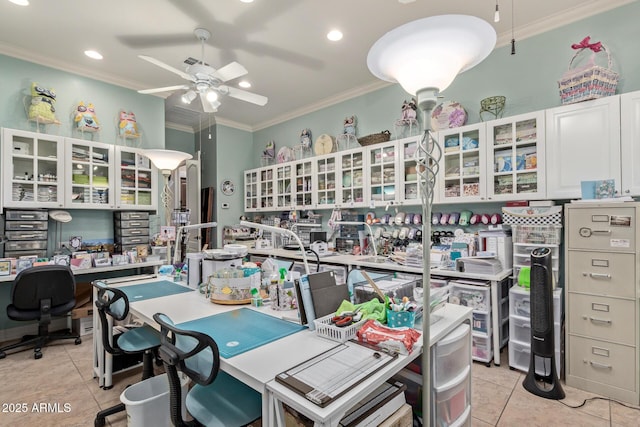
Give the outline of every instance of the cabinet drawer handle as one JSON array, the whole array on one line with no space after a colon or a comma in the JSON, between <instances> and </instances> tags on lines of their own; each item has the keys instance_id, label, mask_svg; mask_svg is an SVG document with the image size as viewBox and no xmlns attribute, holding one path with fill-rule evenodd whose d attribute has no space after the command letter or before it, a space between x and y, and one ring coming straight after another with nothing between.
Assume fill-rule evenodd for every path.
<instances>
[{"instance_id":1,"label":"cabinet drawer handle","mask_svg":"<svg viewBox=\"0 0 640 427\"><path fill-rule=\"evenodd\" d=\"M611 275L610 274L598 273L589 273L588 275L592 278L597 279L611 279ZM584 273L585 277L587 274L585 273Z\"/></svg>"},{"instance_id":2,"label":"cabinet drawer handle","mask_svg":"<svg viewBox=\"0 0 640 427\"><path fill-rule=\"evenodd\" d=\"M34 225L24 224L20 224L19 227L21 228L34 229L35 227Z\"/></svg>"},{"instance_id":3,"label":"cabinet drawer handle","mask_svg":"<svg viewBox=\"0 0 640 427\"><path fill-rule=\"evenodd\" d=\"M611 370L612 368L612 366L592 361L589 361L590 365L595 368L603 369L607 369Z\"/></svg>"},{"instance_id":4,"label":"cabinet drawer handle","mask_svg":"<svg viewBox=\"0 0 640 427\"><path fill-rule=\"evenodd\" d=\"M611 234L611 230L592 230L592 233L595 234Z\"/></svg>"},{"instance_id":5,"label":"cabinet drawer handle","mask_svg":"<svg viewBox=\"0 0 640 427\"><path fill-rule=\"evenodd\" d=\"M589 317L589 320L594 323L602 323L609 324L609 325L613 322L609 319L602 319L593 317ZM587 320L587 316L583 316L583 319Z\"/></svg>"}]
</instances>

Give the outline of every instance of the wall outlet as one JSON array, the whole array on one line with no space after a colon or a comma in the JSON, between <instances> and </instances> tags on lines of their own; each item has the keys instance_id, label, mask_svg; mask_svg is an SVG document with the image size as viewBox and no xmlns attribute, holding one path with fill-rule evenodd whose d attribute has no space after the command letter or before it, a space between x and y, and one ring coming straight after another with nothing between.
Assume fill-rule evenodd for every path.
<instances>
[{"instance_id":1,"label":"wall outlet","mask_svg":"<svg viewBox=\"0 0 640 427\"><path fill-rule=\"evenodd\" d=\"M221 206L222 209L229 209L230 206L229 203L222 203Z\"/></svg>"}]
</instances>

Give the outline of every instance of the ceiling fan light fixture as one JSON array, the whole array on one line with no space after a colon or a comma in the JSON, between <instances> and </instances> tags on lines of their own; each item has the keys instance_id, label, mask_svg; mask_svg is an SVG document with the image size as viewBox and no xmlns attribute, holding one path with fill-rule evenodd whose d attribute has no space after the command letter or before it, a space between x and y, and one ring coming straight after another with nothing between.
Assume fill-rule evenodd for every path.
<instances>
[{"instance_id":1,"label":"ceiling fan light fixture","mask_svg":"<svg viewBox=\"0 0 640 427\"><path fill-rule=\"evenodd\" d=\"M243 3L251 3L255 0L239 0Z\"/></svg>"},{"instance_id":2,"label":"ceiling fan light fixture","mask_svg":"<svg viewBox=\"0 0 640 427\"><path fill-rule=\"evenodd\" d=\"M86 56L92 59L98 60L102 60L103 59L103 55L98 52L94 50L85 50L84 53Z\"/></svg>"},{"instance_id":3,"label":"ceiling fan light fixture","mask_svg":"<svg viewBox=\"0 0 640 427\"><path fill-rule=\"evenodd\" d=\"M187 91L189 92L184 93L181 97L182 102L186 104L190 104L196 97L197 96L195 92L192 90Z\"/></svg>"},{"instance_id":4,"label":"ceiling fan light fixture","mask_svg":"<svg viewBox=\"0 0 640 427\"><path fill-rule=\"evenodd\" d=\"M213 90L210 90L206 93L206 97L207 101L212 102L213 102L217 101L218 97L218 96L217 92Z\"/></svg>"},{"instance_id":5,"label":"ceiling fan light fixture","mask_svg":"<svg viewBox=\"0 0 640 427\"><path fill-rule=\"evenodd\" d=\"M10 2L20 6L27 6L29 5L29 1L27 0L9 0Z\"/></svg>"}]
</instances>

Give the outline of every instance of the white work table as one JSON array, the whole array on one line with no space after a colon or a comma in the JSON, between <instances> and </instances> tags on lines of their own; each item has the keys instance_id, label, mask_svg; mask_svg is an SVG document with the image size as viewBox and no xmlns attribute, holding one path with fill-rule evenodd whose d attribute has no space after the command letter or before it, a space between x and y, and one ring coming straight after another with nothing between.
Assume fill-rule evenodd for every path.
<instances>
[{"instance_id":1,"label":"white work table","mask_svg":"<svg viewBox=\"0 0 640 427\"><path fill-rule=\"evenodd\" d=\"M420 354L421 349L418 345L409 356L400 356L356 386L350 391L324 408L319 407L293 392L274 382L276 375L289 369L338 345L340 343L318 336L315 332L305 329L227 359L220 358L220 368L263 394L263 426L282 426L281 402L285 402L316 421L317 425L330 425L335 426L344 413L377 385L387 380ZM166 314L177 324L245 307L278 317L287 312L274 311L268 306L257 308L249 306L220 305L211 302L197 291L152 298L130 303L130 310L133 315L154 326L153 315L159 312ZM447 304L437 313L442 318L431 327L431 344L435 343L461 323L471 321L471 308ZM152 282L159 279L147 279L117 284L111 286L124 286Z\"/></svg>"},{"instance_id":2,"label":"white work table","mask_svg":"<svg viewBox=\"0 0 640 427\"><path fill-rule=\"evenodd\" d=\"M492 339L493 353L493 361L496 366L500 366L500 320L497 311L500 304L499 284L506 278L511 276L513 269L508 269L494 275L475 274L440 268L431 268L431 276L440 276L449 278L466 279L487 281L490 283L491 305L496 314L492 315L492 325L493 335ZM320 264L326 264L343 265L350 269L356 267L367 269L374 269L417 274L422 274L422 269L413 267L404 266L389 260L383 263L365 261L372 256L362 255L355 255L337 254L320 257ZM299 251L288 250L282 249L260 250L252 248L248 250L250 255L267 256L297 260L304 259ZM307 257L311 272L315 270L311 267L315 262L315 256L309 254Z\"/></svg>"}]
</instances>

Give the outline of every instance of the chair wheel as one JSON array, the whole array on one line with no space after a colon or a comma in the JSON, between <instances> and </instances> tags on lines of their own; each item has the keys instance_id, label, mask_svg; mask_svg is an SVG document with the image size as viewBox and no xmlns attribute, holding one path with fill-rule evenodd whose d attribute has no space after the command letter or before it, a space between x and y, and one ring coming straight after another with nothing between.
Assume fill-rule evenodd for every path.
<instances>
[{"instance_id":1,"label":"chair wheel","mask_svg":"<svg viewBox=\"0 0 640 427\"><path fill-rule=\"evenodd\" d=\"M77 338L76 338L74 342L75 342L75 345L78 345L82 343L82 339L79 337Z\"/></svg>"},{"instance_id":2,"label":"chair wheel","mask_svg":"<svg viewBox=\"0 0 640 427\"><path fill-rule=\"evenodd\" d=\"M2 351L0 351L0 359L4 359L6 357L6 353Z\"/></svg>"},{"instance_id":3,"label":"chair wheel","mask_svg":"<svg viewBox=\"0 0 640 427\"><path fill-rule=\"evenodd\" d=\"M34 359L41 359L43 355L42 352L37 351L39 352L34 352Z\"/></svg>"}]
</instances>

